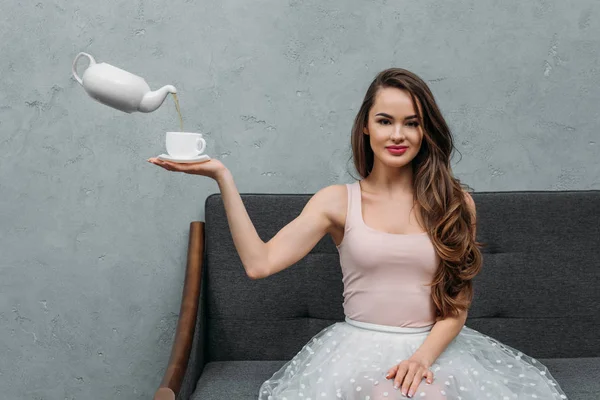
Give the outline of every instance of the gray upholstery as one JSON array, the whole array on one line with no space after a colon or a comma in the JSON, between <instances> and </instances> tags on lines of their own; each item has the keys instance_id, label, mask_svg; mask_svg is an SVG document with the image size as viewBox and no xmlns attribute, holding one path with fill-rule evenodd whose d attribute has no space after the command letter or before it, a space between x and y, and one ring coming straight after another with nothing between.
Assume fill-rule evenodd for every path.
<instances>
[{"instance_id":1,"label":"gray upholstery","mask_svg":"<svg viewBox=\"0 0 600 400\"><path fill-rule=\"evenodd\" d=\"M600 191L522 191L518 192L479 192L473 194L478 214L477 239L485 244L483 270L474 280L475 298L466 325L491 336L545 363L571 399L600 399L600 201ZM341 271L337 249L329 236L324 237L306 257L286 270L261 280L250 280L245 273L233 244L220 193L206 198L206 250L200 313L203 323L199 322L193 352L180 399L257 398L259 385L295 354L311 337L330 324L343 320ZM242 199L261 238L266 242L300 213L312 194L243 194Z\"/></svg>"}]
</instances>

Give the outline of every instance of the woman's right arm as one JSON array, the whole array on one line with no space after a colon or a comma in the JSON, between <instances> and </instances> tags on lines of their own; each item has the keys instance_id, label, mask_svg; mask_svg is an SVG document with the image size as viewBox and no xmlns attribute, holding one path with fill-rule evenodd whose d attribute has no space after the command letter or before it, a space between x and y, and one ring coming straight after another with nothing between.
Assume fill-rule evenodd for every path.
<instances>
[{"instance_id":1,"label":"woman's right arm","mask_svg":"<svg viewBox=\"0 0 600 400\"><path fill-rule=\"evenodd\" d=\"M234 243L247 275L253 279L257 279L267 277L292 265L308 254L311 250L326 233L330 233L336 225L341 225L342 216L340 210L346 210L347 193L344 185L332 185L324 188L313 195L307 203L299 216L285 226L271 239L266 243L262 241L250 219L230 172L219 160L213 159L204 162L187 164L165 161L155 157L147 160L167 170L211 177L218 183L222 196L228 222Z\"/></svg>"},{"instance_id":2,"label":"woman's right arm","mask_svg":"<svg viewBox=\"0 0 600 400\"><path fill-rule=\"evenodd\" d=\"M248 214L229 170L225 169L215 177L220 189L233 241L248 276L252 279L258 279L267 277L292 265L307 255L325 234L329 232L333 224L333 214L341 208L340 199L345 198L345 188L341 185L334 185L323 188L310 198L300 214L293 220L281 229L275 236L265 243L259 236Z\"/></svg>"}]
</instances>

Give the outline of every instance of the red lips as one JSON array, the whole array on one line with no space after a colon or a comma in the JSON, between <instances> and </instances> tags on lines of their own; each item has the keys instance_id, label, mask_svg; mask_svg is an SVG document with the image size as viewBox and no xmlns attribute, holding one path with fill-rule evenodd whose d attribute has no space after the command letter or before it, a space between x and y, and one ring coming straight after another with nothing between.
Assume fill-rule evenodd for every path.
<instances>
[{"instance_id":1,"label":"red lips","mask_svg":"<svg viewBox=\"0 0 600 400\"><path fill-rule=\"evenodd\" d=\"M394 155L401 155L405 153L408 147L406 146L388 146L387 148L388 152Z\"/></svg>"}]
</instances>

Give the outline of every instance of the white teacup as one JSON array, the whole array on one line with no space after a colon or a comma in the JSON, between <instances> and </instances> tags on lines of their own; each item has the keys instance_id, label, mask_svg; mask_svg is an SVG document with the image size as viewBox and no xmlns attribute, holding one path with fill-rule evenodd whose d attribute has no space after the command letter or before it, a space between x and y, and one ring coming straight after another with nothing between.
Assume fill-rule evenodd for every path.
<instances>
[{"instance_id":1,"label":"white teacup","mask_svg":"<svg viewBox=\"0 0 600 400\"><path fill-rule=\"evenodd\" d=\"M206 142L201 133L181 132L166 132L166 148L168 153L171 157L184 159L197 157L203 153L206 147Z\"/></svg>"}]
</instances>

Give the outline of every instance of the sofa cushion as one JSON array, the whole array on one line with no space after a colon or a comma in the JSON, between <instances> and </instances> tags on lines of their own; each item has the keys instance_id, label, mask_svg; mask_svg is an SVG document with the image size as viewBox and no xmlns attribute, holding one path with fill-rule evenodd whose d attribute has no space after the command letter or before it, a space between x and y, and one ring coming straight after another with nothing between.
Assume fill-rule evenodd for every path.
<instances>
[{"instance_id":1,"label":"sofa cushion","mask_svg":"<svg viewBox=\"0 0 600 400\"><path fill-rule=\"evenodd\" d=\"M273 373L279 369L286 361L217 361L206 364L192 396L189 400L218 400L229 399L227 400L249 399L256 400L258 397L258 392L262 383L271 377Z\"/></svg>"},{"instance_id":2,"label":"sofa cushion","mask_svg":"<svg viewBox=\"0 0 600 400\"><path fill-rule=\"evenodd\" d=\"M473 194L478 213L477 236L484 243L482 272L474 279L475 296L466 325L537 358L580 357L599 357L597 327L600 321L600 191L524 191L520 192L477 192ZM342 304L343 285L338 253L330 236L325 236L308 255L291 267L264 279L250 280L246 275L232 240L221 196L215 193L206 199L206 262L204 270L206 287L203 297L206 307L205 341L207 361L253 360L275 360L290 359L303 344L325 327L344 318ZM298 215L312 194L243 194L242 199L260 237L266 242Z\"/></svg>"},{"instance_id":3,"label":"sofa cushion","mask_svg":"<svg viewBox=\"0 0 600 400\"><path fill-rule=\"evenodd\" d=\"M273 373L284 365L286 361L228 361L224 362L210 362L205 367L191 400L220 400L225 399L236 400L249 399L256 400L258 396L258 391L262 383L271 377ZM566 358L538 359L547 366L553 376L567 395L569 400L596 400L600 398L600 382L597 378L600 374L600 357L591 358Z\"/></svg>"}]
</instances>

